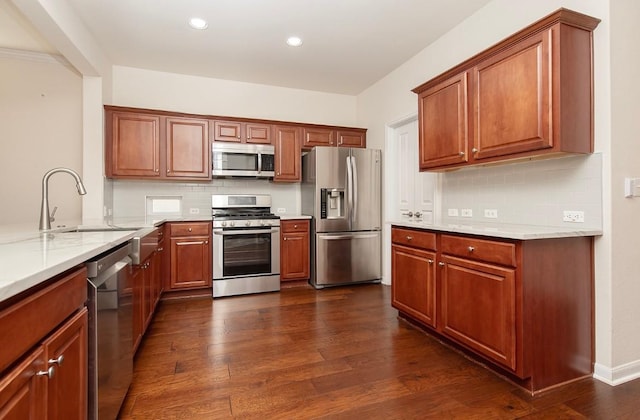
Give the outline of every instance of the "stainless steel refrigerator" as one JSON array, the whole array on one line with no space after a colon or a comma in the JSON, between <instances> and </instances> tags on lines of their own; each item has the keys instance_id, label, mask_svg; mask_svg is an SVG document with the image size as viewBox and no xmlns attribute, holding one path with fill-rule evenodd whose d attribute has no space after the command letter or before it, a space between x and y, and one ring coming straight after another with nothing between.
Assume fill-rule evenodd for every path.
<instances>
[{"instance_id":1,"label":"stainless steel refrigerator","mask_svg":"<svg viewBox=\"0 0 640 420\"><path fill-rule=\"evenodd\" d=\"M381 275L381 150L334 147L316 147L303 157L303 180L301 188L301 202L303 214L312 216L311 276L310 283L317 288L361 282L380 282Z\"/></svg>"}]
</instances>

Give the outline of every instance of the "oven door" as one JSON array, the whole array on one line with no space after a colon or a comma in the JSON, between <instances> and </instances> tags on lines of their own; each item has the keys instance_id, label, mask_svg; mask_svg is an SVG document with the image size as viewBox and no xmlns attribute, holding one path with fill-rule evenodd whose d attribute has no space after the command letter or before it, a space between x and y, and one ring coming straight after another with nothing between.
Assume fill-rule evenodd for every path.
<instances>
[{"instance_id":1,"label":"oven door","mask_svg":"<svg viewBox=\"0 0 640 420\"><path fill-rule=\"evenodd\" d=\"M275 227L255 228L246 229L240 228L213 229L213 280L259 276L280 276L280 254L279 227Z\"/></svg>"}]
</instances>

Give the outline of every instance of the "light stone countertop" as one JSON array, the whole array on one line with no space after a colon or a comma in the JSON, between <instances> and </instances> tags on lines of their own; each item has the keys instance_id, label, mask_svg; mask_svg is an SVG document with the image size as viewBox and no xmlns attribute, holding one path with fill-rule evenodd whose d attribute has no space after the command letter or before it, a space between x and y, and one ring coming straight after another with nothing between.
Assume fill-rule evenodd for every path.
<instances>
[{"instance_id":1,"label":"light stone countertop","mask_svg":"<svg viewBox=\"0 0 640 420\"><path fill-rule=\"evenodd\" d=\"M307 215L293 214L278 214L281 220L299 220L297 219L303 220L307 220L312 219L312 216Z\"/></svg>"},{"instance_id":2,"label":"light stone countertop","mask_svg":"<svg viewBox=\"0 0 640 420\"><path fill-rule=\"evenodd\" d=\"M429 223L412 221L396 220L385 222L391 225L405 227L418 228L435 231L476 235L507 239L528 240L558 238L592 236L598 236L602 235L602 230L592 228L580 229L580 226L572 227L555 227L526 225L487 223L488 224L476 223L470 224L456 223Z\"/></svg>"}]
</instances>

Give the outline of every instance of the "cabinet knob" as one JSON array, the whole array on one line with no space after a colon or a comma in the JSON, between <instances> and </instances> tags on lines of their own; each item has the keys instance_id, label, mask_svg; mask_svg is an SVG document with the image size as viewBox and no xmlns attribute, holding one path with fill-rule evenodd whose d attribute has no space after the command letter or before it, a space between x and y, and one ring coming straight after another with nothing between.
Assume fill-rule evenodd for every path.
<instances>
[{"instance_id":1,"label":"cabinet knob","mask_svg":"<svg viewBox=\"0 0 640 420\"><path fill-rule=\"evenodd\" d=\"M241 138L239 134L237 137L239 140Z\"/></svg>"},{"instance_id":2,"label":"cabinet knob","mask_svg":"<svg viewBox=\"0 0 640 420\"><path fill-rule=\"evenodd\" d=\"M191 232L192 232L192 228L188 228L188 231Z\"/></svg>"},{"instance_id":3,"label":"cabinet knob","mask_svg":"<svg viewBox=\"0 0 640 420\"><path fill-rule=\"evenodd\" d=\"M445 265L445 263L444 262L440 262L437 264L441 267L444 267Z\"/></svg>"},{"instance_id":4,"label":"cabinet knob","mask_svg":"<svg viewBox=\"0 0 640 420\"><path fill-rule=\"evenodd\" d=\"M286 241L287 241L287 237L284 237L283 240Z\"/></svg>"},{"instance_id":5,"label":"cabinet knob","mask_svg":"<svg viewBox=\"0 0 640 420\"><path fill-rule=\"evenodd\" d=\"M469 246L468 249L469 253L471 253L476 249L472 246Z\"/></svg>"},{"instance_id":6,"label":"cabinet knob","mask_svg":"<svg viewBox=\"0 0 640 420\"><path fill-rule=\"evenodd\" d=\"M432 264L435 262L431 259L429 259L427 260L428 264Z\"/></svg>"},{"instance_id":7,"label":"cabinet knob","mask_svg":"<svg viewBox=\"0 0 640 420\"><path fill-rule=\"evenodd\" d=\"M170 172L169 168L168 170L167 168L166 173L169 174Z\"/></svg>"},{"instance_id":8,"label":"cabinet knob","mask_svg":"<svg viewBox=\"0 0 640 420\"><path fill-rule=\"evenodd\" d=\"M407 241L410 241L414 238L412 236L406 236Z\"/></svg>"},{"instance_id":9,"label":"cabinet knob","mask_svg":"<svg viewBox=\"0 0 640 420\"><path fill-rule=\"evenodd\" d=\"M209 242L210 241L206 240L205 239L204 244L208 244Z\"/></svg>"},{"instance_id":10,"label":"cabinet knob","mask_svg":"<svg viewBox=\"0 0 640 420\"><path fill-rule=\"evenodd\" d=\"M161 247L157 249L157 252L162 252L163 251L163 247Z\"/></svg>"},{"instance_id":11,"label":"cabinet knob","mask_svg":"<svg viewBox=\"0 0 640 420\"><path fill-rule=\"evenodd\" d=\"M413 213L414 212L410 211L406 213L402 213L403 216L413 217Z\"/></svg>"},{"instance_id":12,"label":"cabinet knob","mask_svg":"<svg viewBox=\"0 0 640 420\"><path fill-rule=\"evenodd\" d=\"M418 218L420 218L422 215L422 213L418 211L415 213L415 217Z\"/></svg>"},{"instance_id":13,"label":"cabinet knob","mask_svg":"<svg viewBox=\"0 0 640 420\"><path fill-rule=\"evenodd\" d=\"M294 229L297 229L298 227L298 225L294 225Z\"/></svg>"},{"instance_id":14,"label":"cabinet knob","mask_svg":"<svg viewBox=\"0 0 640 420\"><path fill-rule=\"evenodd\" d=\"M465 152L461 151L459 152L459 156L464 156L465 154Z\"/></svg>"},{"instance_id":15,"label":"cabinet knob","mask_svg":"<svg viewBox=\"0 0 640 420\"><path fill-rule=\"evenodd\" d=\"M36 376L46 376L50 379L52 379L55 375L55 366L52 366L47 369L48 370L42 371L38 371L36 374Z\"/></svg>"},{"instance_id":16,"label":"cabinet knob","mask_svg":"<svg viewBox=\"0 0 640 420\"><path fill-rule=\"evenodd\" d=\"M61 366L64 360L64 355L60 355L58 358L54 359L49 359L48 362L50 364L56 364L59 366Z\"/></svg>"},{"instance_id":17,"label":"cabinet knob","mask_svg":"<svg viewBox=\"0 0 640 420\"><path fill-rule=\"evenodd\" d=\"M159 169L155 168L154 170L157 174L159 171Z\"/></svg>"},{"instance_id":18,"label":"cabinet knob","mask_svg":"<svg viewBox=\"0 0 640 420\"><path fill-rule=\"evenodd\" d=\"M477 153L478 151L478 149L477 148L473 148L472 151L473 153Z\"/></svg>"}]
</instances>

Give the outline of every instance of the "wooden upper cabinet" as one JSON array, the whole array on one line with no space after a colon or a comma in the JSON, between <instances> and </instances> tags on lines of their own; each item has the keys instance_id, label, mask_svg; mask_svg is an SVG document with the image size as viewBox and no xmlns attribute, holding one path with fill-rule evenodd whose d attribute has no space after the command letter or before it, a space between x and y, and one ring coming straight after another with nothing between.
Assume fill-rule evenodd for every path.
<instances>
[{"instance_id":1,"label":"wooden upper cabinet","mask_svg":"<svg viewBox=\"0 0 640 420\"><path fill-rule=\"evenodd\" d=\"M560 9L483 52L414 89L418 95L419 117L420 169L450 169L470 164L556 155L593 152L593 68L592 33L600 20L565 9Z\"/></svg>"},{"instance_id":2,"label":"wooden upper cabinet","mask_svg":"<svg viewBox=\"0 0 640 420\"><path fill-rule=\"evenodd\" d=\"M334 128L330 128L307 126L302 127L303 139L302 148L311 148L317 146L357 147L362 148L366 147L366 130L362 129Z\"/></svg>"},{"instance_id":3,"label":"wooden upper cabinet","mask_svg":"<svg viewBox=\"0 0 640 420\"><path fill-rule=\"evenodd\" d=\"M308 148L316 146L332 146L336 145L336 131L332 129L319 127L303 127L303 147Z\"/></svg>"},{"instance_id":4,"label":"wooden upper cabinet","mask_svg":"<svg viewBox=\"0 0 640 420\"><path fill-rule=\"evenodd\" d=\"M301 180L301 149L300 128L293 126L283 126L274 126L275 154L275 172L274 181L296 182Z\"/></svg>"},{"instance_id":5,"label":"wooden upper cabinet","mask_svg":"<svg viewBox=\"0 0 640 420\"><path fill-rule=\"evenodd\" d=\"M366 148L366 132L363 130L358 130L340 129L336 131L337 143L338 147L349 147Z\"/></svg>"},{"instance_id":6,"label":"wooden upper cabinet","mask_svg":"<svg viewBox=\"0 0 640 420\"><path fill-rule=\"evenodd\" d=\"M107 112L106 137L106 168L107 176L142 177L160 177L160 117L155 115L131 113Z\"/></svg>"},{"instance_id":7,"label":"wooden upper cabinet","mask_svg":"<svg viewBox=\"0 0 640 420\"><path fill-rule=\"evenodd\" d=\"M272 144L271 133L271 125L261 123L234 121L212 120L213 132L213 141L261 144Z\"/></svg>"},{"instance_id":8,"label":"wooden upper cabinet","mask_svg":"<svg viewBox=\"0 0 640 420\"><path fill-rule=\"evenodd\" d=\"M468 73L464 72L432 87L420 93L418 105L419 119L419 166L421 170L436 167L467 162L468 128L468 119L467 115L468 105L467 97Z\"/></svg>"},{"instance_id":9,"label":"wooden upper cabinet","mask_svg":"<svg viewBox=\"0 0 640 420\"><path fill-rule=\"evenodd\" d=\"M208 132L209 124L207 120L202 119L180 118L173 118L167 117L166 122L166 177L202 178L206 179L210 178L210 163L209 136Z\"/></svg>"},{"instance_id":10,"label":"wooden upper cabinet","mask_svg":"<svg viewBox=\"0 0 640 420\"><path fill-rule=\"evenodd\" d=\"M473 93L474 124L473 155L474 159L482 159L553 147L553 139L551 114L554 110L551 102L552 80L550 72L552 31L546 31L535 35L507 50L484 61L473 69L475 83Z\"/></svg>"}]
</instances>

